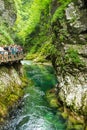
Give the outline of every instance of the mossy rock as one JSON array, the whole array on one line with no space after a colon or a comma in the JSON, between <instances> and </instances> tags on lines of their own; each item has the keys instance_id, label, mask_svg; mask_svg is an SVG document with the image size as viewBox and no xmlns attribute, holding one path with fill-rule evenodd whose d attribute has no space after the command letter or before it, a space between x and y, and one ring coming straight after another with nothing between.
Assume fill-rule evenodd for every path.
<instances>
[{"instance_id":1,"label":"mossy rock","mask_svg":"<svg viewBox=\"0 0 87 130\"><path fill-rule=\"evenodd\" d=\"M74 125L70 123L66 126L68 126L66 130L83 130L83 125Z\"/></svg>"},{"instance_id":2,"label":"mossy rock","mask_svg":"<svg viewBox=\"0 0 87 130\"><path fill-rule=\"evenodd\" d=\"M28 81L26 77L21 77L21 80L26 83L28 83Z\"/></svg>"},{"instance_id":3,"label":"mossy rock","mask_svg":"<svg viewBox=\"0 0 87 130\"><path fill-rule=\"evenodd\" d=\"M13 94L10 94L8 98L8 106L12 106L16 101L17 103L18 97L18 96Z\"/></svg>"},{"instance_id":4,"label":"mossy rock","mask_svg":"<svg viewBox=\"0 0 87 130\"><path fill-rule=\"evenodd\" d=\"M65 112L64 112L61 114L64 119L67 119L68 118L68 114Z\"/></svg>"},{"instance_id":5,"label":"mossy rock","mask_svg":"<svg viewBox=\"0 0 87 130\"><path fill-rule=\"evenodd\" d=\"M0 84L0 93L4 92L5 89L3 84Z\"/></svg>"},{"instance_id":6,"label":"mossy rock","mask_svg":"<svg viewBox=\"0 0 87 130\"><path fill-rule=\"evenodd\" d=\"M86 130L87 130L87 126L86 125Z\"/></svg>"},{"instance_id":7,"label":"mossy rock","mask_svg":"<svg viewBox=\"0 0 87 130\"><path fill-rule=\"evenodd\" d=\"M58 107L58 102L56 98L52 99L51 98L50 103L51 107L55 107L54 108Z\"/></svg>"},{"instance_id":8,"label":"mossy rock","mask_svg":"<svg viewBox=\"0 0 87 130\"><path fill-rule=\"evenodd\" d=\"M51 107L58 108L59 106L57 98L53 89L51 90L46 93L46 97Z\"/></svg>"},{"instance_id":9,"label":"mossy rock","mask_svg":"<svg viewBox=\"0 0 87 130\"><path fill-rule=\"evenodd\" d=\"M78 120L73 117L75 116L69 116L70 123L71 122L74 124L81 124L83 122L80 120Z\"/></svg>"},{"instance_id":10,"label":"mossy rock","mask_svg":"<svg viewBox=\"0 0 87 130\"><path fill-rule=\"evenodd\" d=\"M74 128L76 130L82 130L83 129L83 125L79 124L78 125L74 125L73 129Z\"/></svg>"},{"instance_id":11,"label":"mossy rock","mask_svg":"<svg viewBox=\"0 0 87 130\"><path fill-rule=\"evenodd\" d=\"M7 110L6 106L2 103L0 101L0 117L5 117L7 114Z\"/></svg>"}]
</instances>

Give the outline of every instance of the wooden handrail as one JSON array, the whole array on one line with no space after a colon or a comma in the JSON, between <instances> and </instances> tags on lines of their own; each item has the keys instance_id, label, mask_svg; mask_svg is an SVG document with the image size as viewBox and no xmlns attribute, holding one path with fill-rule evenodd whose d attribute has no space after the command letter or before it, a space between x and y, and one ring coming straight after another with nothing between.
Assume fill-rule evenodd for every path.
<instances>
[{"instance_id":1,"label":"wooden handrail","mask_svg":"<svg viewBox=\"0 0 87 130\"><path fill-rule=\"evenodd\" d=\"M7 55L4 55L0 54L0 64L5 63L6 64L7 63L11 63L19 61L23 59L24 58L24 54L22 53L18 53L20 54L14 54L16 55L11 54L6 56Z\"/></svg>"}]
</instances>

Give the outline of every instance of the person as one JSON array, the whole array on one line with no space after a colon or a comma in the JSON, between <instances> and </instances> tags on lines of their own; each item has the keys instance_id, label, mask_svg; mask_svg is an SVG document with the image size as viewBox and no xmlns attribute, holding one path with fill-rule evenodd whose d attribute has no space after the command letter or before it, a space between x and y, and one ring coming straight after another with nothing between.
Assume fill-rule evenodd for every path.
<instances>
[{"instance_id":1,"label":"person","mask_svg":"<svg viewBox=\"0 0 87 130\"><path fill-rule=\"evenodd\" d=\"M7 62L8 60L8 51L4 51L4 58Z\"/></svg>"},{"instance_id":2,"label":"person","mask_svg":"<svg viewBox=\"0 0 87 130\"><path fill-rule=\"evenodd\" d=\"M12 45L11 47L12 59L14 59L16 54L15 47L15 45Z\"/></svg>"},{"instance_id":3,"label":"person","mask_svg":"<svg viewBox=\"0 0 87 130\"><path fill-rule=\"evenodd\" d=\"M4 50L4 56L5 60L9 61L8 60L8 46L5 45L4 48L5 52Z\"/></svg>"},{"instance_id":4,"label":"person","mask_svg":"<svg viewBox=\"0 0 87 130\"><path fill-rule=\"evenodd\" d=\"M8 46L8 58L11 59L12 53L11 46Z\"/></svg>"},{"instance_id":5,"label":"person","mask_svg":"<svg viewBox=\"0 0 87 130\"><path fill-rule=\"evenodd\" d=\"M4 48L4 50L8 51L8 46L5 45Z\"/></svg>"},{"instance_id":6,"label":"person","mask_svg":"<svg viewBox=\"0 0 87 130\"><path fill-rule=\"evenodd\" d=\"M23 48L19 45L18 44L18 49L19 55L23 54Z\"/></svg>"},{"instance_id":7,"label":"person","mask_svg":"<svg viewBox=\"0 0 87 130\"><path fill-rule=\"evenodd\" d=\"M15 57L19 56L18 55L18 49L16 44L14 45Z\"/></svg>"},{"instance_id":8,"label":"person","mask_svg":"<svg viewBox=\"0 0 87 130\"><path fill-rule=\"evenodd\" d=\"M3 47L4 46L0 46L0 60L4 61L4 51L5 51Z\"/></svg>"}]
</instances>

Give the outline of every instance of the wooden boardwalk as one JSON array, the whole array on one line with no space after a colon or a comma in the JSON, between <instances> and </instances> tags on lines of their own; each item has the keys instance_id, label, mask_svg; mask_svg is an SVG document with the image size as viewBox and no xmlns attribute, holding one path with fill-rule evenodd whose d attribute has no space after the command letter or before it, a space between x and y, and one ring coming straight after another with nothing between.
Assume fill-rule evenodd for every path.
<instances>
[{"instance_id":1,"label":"wooden boardwalk","mask_svg":"<svg viewBox=\"0 0 87 130\"><path fill-rule=\"evenodd\" d=\"M1 58L0 61L0 65L6 64L10 64L20 62L22 59L23 61L24 55L25 54L20 54L18 55L11 55L8 57L3 57L3 61Z\"/></svg>"}]
</instances>

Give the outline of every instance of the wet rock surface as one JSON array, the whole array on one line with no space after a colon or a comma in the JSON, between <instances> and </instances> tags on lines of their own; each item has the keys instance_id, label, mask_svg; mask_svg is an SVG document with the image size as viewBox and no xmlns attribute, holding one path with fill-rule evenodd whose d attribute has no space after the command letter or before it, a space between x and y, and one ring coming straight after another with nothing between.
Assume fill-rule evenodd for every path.
<instances>
[{"instance_id":1,"label":"wet rock surface","mask_svg":"<svg viewBox=\"0 0 87 130\"><path fill-rule=\"evenodd\" d=\"M59 83L57 87L57 91L58 91L57 95L60 100L64 103L64 105L68 107L73 111L81 115L87 116L87 21L87 16L86 18L87 12L87 8L85 4L86 1L81 0L77 0L79 1L72 2L67 6L64 12L64 15L62 19L57 19L56 22L53 23L52 28L53 32L55 35L54 41L53 44L55 45L56 49L56 53L52 61L57 73Z\"/></svg>"}]
</instances>

